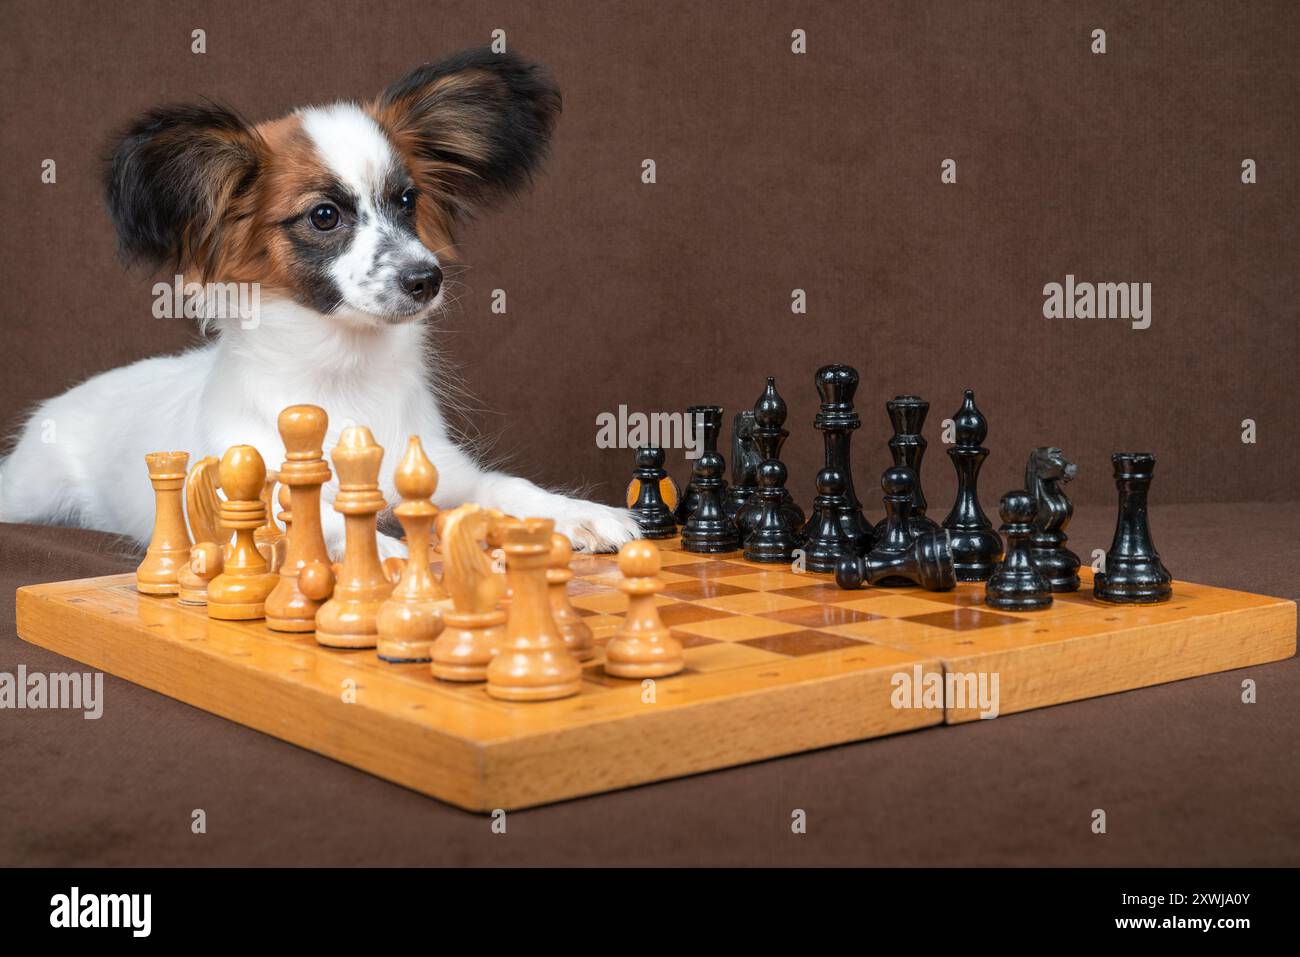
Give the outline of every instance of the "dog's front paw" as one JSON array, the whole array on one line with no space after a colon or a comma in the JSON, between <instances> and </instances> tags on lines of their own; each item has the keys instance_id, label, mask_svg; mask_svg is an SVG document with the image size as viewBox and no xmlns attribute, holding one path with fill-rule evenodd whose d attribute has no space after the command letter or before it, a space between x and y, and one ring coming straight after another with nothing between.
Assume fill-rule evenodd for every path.
<instances>
[{"instance_id":1,"label":"dog's front paw","mask_svg":"<svg viewBox=\"0 0 1300 957\"><path fill-rule=\"evenodd\" d=\"M583 501L571 501L556 516L556 530L568 537L577 551L588 552L615 552L625 543L640 536L639 526L629 511L596 503Z\"/></svg>"}]
</instances>

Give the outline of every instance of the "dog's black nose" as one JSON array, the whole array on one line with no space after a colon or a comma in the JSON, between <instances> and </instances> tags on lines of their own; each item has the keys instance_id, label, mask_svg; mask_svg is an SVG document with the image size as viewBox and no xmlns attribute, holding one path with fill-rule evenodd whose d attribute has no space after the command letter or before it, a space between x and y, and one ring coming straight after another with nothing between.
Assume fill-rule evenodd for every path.
<instances>
[{"instance_id":1,"label":"dog's black nose","mask_svg":"<svg viewBox=\"0 0 1300 957\"><path fill-rule=\"evenodd\" d=\"M436 266L421 266L401 271L398 278L403 291L417 301L422 303L429 302L437 295L443 278L441 270Z\"/></svg>"}]
</instances>

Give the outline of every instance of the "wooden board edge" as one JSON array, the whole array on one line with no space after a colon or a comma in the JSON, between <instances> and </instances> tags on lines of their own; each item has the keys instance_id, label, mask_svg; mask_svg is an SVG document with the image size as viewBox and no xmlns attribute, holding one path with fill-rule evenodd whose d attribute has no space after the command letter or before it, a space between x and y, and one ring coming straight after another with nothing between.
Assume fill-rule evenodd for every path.
<instances>
[{"instance_id":1,"label":"wooden board edge","mask_svg":"<svg viewBox=\"0 0 1300 957\"><path fill-rule=\"evenodd\" d=\"M132 640L152 643L146 654L113 655L112 638L101 630L99 644L68 639L68 620L81 616L94 622L91 613L27 589L19 589L16 598L17 629L21 639L233 722L463 808L474 810L481 806L482 756L480 746L431 729L402 722L375 710L328 699L304 687L281 682L259 684L243 695L238 709L232 703L251 679L240 667L218 657L202 658L184 652L171 642L145 634L130 636ZM284 721L283 714L301 712L293 721ZM202 660L204 673L197 676L195 666ZM170 670L173 676L165 682L160 676ZM149 668L138 665L148 659Z\"/></svg>"},{"instance_id":2,"label":"wooden board edge","mask_svg":"<svg viewBox=\"0 0 1300 957\"><path fill-rule=\"evenodd\" d=\"M1278 598L1274 603L1220 613L1211 622L1204 618L1169 621L1086 638L981 654L941 658L947 673L999 673L1000 716L1292 658L1297 652L1297 604L1293 601ZM1017 681L1022 671L1041 684L1044 673L1059 676L1031 697L1016 700L1014 683L1012 698L1006 698L1006 680ZM981 719L979 707L945 707L945 724L957 724ZM1054 657L1066 659L1066 670L1037 663ZM1097 680L1107 668L1124 677ZM1079 679L1091 675L1091 682Z\"/></svg>"},{"instance_id":3,"label":"wooden board edge","mask_svg":"<svg viewBox=\"0 0 1300 957\"><path fill-rule=\"evenodd\" d=\"M199 658L152 633L124 627L113 637L102 618L66 599L71 591L125 576L18 588L16 598L18 633L24 640L251 728L470 811L514 810L926 727L979 720L979 708L897 709L891 704L891 676L919 664L930 673L997 671L1001 674L1001 715L1286 659L1296 653L1296 602L1272 598L1250 607L1022 648L939 658L913 647L914 660L828 676L788 686L750 689L740 695L695 701L649 716L636 712L588 724L481 741L469 740L365 707L347 715L332 709L354 707L306 688L275 684L275 694L247 693L237 716L223 699L252 679L235 663ZM152 642L158 653L114 654L112 641ZM318 720L285 722L283 716L292 709L318 714ZM166 669L181 670L185 694L177 694L175 679L161 680ZM1017 700L1023 675L1036 695ZM250 721L247 698L258 704Z\"/></svg>"},{"instance_id":4,"label":"wooden board edge","mask_svg":"<svg viewBox=\"0 0 1300 957\"><path fill-rule=\"evenodd\" d=\"M66 592L20 588L15 609L21 639L206 711L470 811L511 810L943 723L941 711L894 710L890 705L891 677L919 666L938 675L942 667L937 658L917 656L897 663L827 676L777 688L759 688L664 709L648 727L646 715L635 713L595 723L476 742L441 733L368 708L353 706L292 683L258 681L258 673L221 656L202 656L152 632L123 622L117 628L90 609L68 601ZM649 742L663 751L640 763L621 761L623 753L635 754ZM863 702L880 702L864 710Z\"/></svg>"},{"instance_id":5,"label":"wooden board edge","mask_svg":"<svg viewBox=\"0 0 1300 957\"><path fill-rule=\"evenodd\" d=\"M923 673L942 674L942 664L937 658L921 657L892 667L879 667L726 699L702 701L649 716L643 715L564 729L542 738L495 742L484 748L485 811L519 809L943 724L943 709L895 708L892 702L894 674L921 666Z\"/></svg>"}]
</instances>

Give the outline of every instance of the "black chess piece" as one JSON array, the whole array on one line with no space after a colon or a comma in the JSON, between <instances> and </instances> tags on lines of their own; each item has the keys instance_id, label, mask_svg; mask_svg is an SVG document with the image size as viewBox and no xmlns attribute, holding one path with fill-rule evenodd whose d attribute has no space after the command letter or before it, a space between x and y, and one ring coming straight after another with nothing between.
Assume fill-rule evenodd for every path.
<instances>
[{"instance_id":1,"label":"black chess piece","mask_svg":"<svg viewBox=\"0 0 1300 957\"><path fill-rule=\"evenodd\" d=\"M1078 572L1081 563L1078 555L1064 545L1068 538L1065 531L1073 514L1073 506L1061 487L1077 475L1077 466L1066 459L1059 448L1041 447L1030 453L1026 468L1026 488L1036 501L1036 512L1031 540L1031 556L1035 564L1049 579L1053 592L1073 592L1078 590L1080 583Z\"/></svg>"},{"instance_id":2,"label":"black chess piece","mask_svg":"<svg viewBox=\"0 0 1300 957\"><path fill-rule=\"evenodd\" d=\"M788 414L787 404L777 391L774 377L768 377L764 391L756 403L754 409L755 424L753 435L756 450L762 462L780 461L782 448L790 433L783 426ZM802 510L794 501L789 491L783 485L781 506L786 518L786 522L791 529L800 529L806 520ZM756 502L752 502L735 517L743 537L755 527L760 506Z\"/></svg>"},{"instance_id":3,"label":"black chess piece","mask_svg":"<svg viewBox=\"0 0 1300 957\"><path fill-rule=\"evenodd\" d=\"M1036 506L1034 499L1028 492L1017 490L1005 493L1000 502L1001 532L1006 542L1005 556L987 582L984 603L998 609L1022 611L1045 609L1053 603L1050 581L1033 563L1030 543Z\"/></svg>"},{"instance_id":4,"label":"black chess piece","mask_svg":"<svg viewBox=\"0 0 1300 957\"><path fill-rule=\"evenodd\" d=\"M767 459L758 468L758 489L750 499L758 504L757 515L751 531L745 536L743 556L747 560L766 563L790 562L799 542L782 506L782 501L787 474L786 466L777 459Z\"/></svg>"},{"instance_id":5,"label":"black chess piece","mask_svg":"<svg viewBox=\"0 0 1300 957\"><path fill-rule=\"evenodd\" d=\"M677 528L673 515L662 498L659 482L667 476L663 468L665 457L663 449L656 447L642 447L637 449L635 458L636 466L634 477L639 483L638 497L630 510L640 527L644 537L654 539L668 538L676 534Z\"/></svg>"},{"instance_id":6,"label":"black chess piece","mask_svg":"<svg viewBox=\"0 0 1300 957\"><path fill-rule=\"evenodd\" d=\"M886 407L894 432L888 443L895 465L906 466L912 470L915 476L909 520L915 532L938 531L940 526L926 515L928 504L921 486L921 466L928 443L921 433L929 407L928 402L914 395L902 395L888 401ZM875 532L878 538L884 525L883 521L875 526Z\"/></svg>"},{"instance_id":7,"label":"black chess piece","mask_svg":"<svg viewBox=\"0 0 1300 957\"><path fill-rule=\"evenodd\" d=\"M692 484L697 490L697 503L681 532L682 549L688 552L713 554L740 550L741 544L739 532L734 522L723 510L724 471L725 464L721 455L715 451L705 451L697 461L692 476Z\"/></svg>"},{"instance_id":8,"label":"black chess piece","mask_svg":"<svg viewBox=\"0 0 1300 957\"><path fill-rule=\"evenodd\" d=\"M974 391L966 389L962 406L954 416L955 444L947 450L957 474L957 493L951 510L941 525L951 533L951 546L957 578L961 581L987 581L1003 554L1003 543L980 505L977 488L980 469L989 452L982 444L987 436L987 421L974 403Z\"/></svg>"},{"instance_id":9,"label":"black chess piece","mask_svg":"<svg viewBox=\"0 0 1300 957\"><path fill-rule=\"evenodd\" d=\"M906 553L918 534L926 534L935 531L918 533L911 519L915 474L908 466L896 466L889 467L882 475L881 484L885 517L876 529L877 535L876 541L868 556L877 562L887 562L891 557ZM906 587L916 583L904 576L883 578L874 584L890 587Z\"/></svg>"},{"instance_id":10,"label":"black chess piece","mask_svg":"<svg viewBox=\"0 0 1300 957\"><path fill-rule=\"evenodd\" d=\"M1153 477L1155 458L1151 453L1115 453L1112 457L1115 481L1120 495L1117 524L1112 544L1105 557L1105 570L1094 575L1094 598L1114 603L1155 603L1169 600L1172 595L1172 577L1162 563L1151 538L1148 514L1148 493Z\"/></svg>"},{"instance_id":11,"label":"black chess piece","mask_svg":"<svg viewBox=\"0 0 1300 957\"><path fill-rule=\"evenodd\" d=\"M757 487L757 470L761 462L753 437L755 422L753 410L744 410L737 413L733 419L732 438L732 481L730 490L724 499L724 512L735 520Z\"/></svg>"},{"instance_id":12,"label":"black chess piece","mask_svg":"<svg viewBox=\"0 0 1300 957\"><path fill-rule=\"evenodd\" d=\"M849 554L841 556L835 567L835 584L848 589L861 588L863 581L872 585L882 585L902 579L913 585L919 585L928 592L947 592L957 586L957 572L953 570L953 553L949 546L948 533L941 528L939 532L924 532L913 539L905 551L894 553L870 553L865 556Z\"/></svg>"},{"instance_id":13,"label":"black chess piece","mask_svg":"<svg viewBox=\"0 0 1300 957\"><path fill-rule=\"evenodd\" d=\"M892 466L882 474L881 484L883 495L885 518L877 525L878 536L872 551L884 551L901 552L908 548L916 533L910 520L913 499L914 473L908 466Z\"/></svg>"},{"instance_id":14,"label":"black chess piece","mask_svg":"<svg viewBox=\"0 0 1300 957\"><path fill-rule=\"evenodd\" d=\"M825 448L825 468L843 475L845 481L844 502L840 507L840 518L851 548L860 553L869 550L875 540L872 525L865 518L853 482L850 450L852 435L862 423L854 408L854 397L859 384L859 373L848 365L835 364L824 366L817 371L815 380L821 403L814 420L814 427L823 433Z\"/></svg>"},{"instance_id":15,"label":"black chess piece","mask_svg":"<svg viewBox=\"0 0 1300 957\"><path fill-rule=\"evenodd\" d=\"M811 516L801 534L806 566L810 570L818 572L833 572L838 561L845 554L857 554L858 550L847 534L844 521L847 481L843 472L827 466L819 472L816 479L817 495L814 500Z\"/></svg>"},{"instance_id":16,"label":"black chess piece","mask_svg":"<svg viewBox=\"0 0 1300 957\"><path fill-rule=\"evenodd\" d=\"M837 585L843 589L857 589L864 581L874 585L901 579L930 591L944 591L953 589L957 582L947 531L942 531L918 534L905 551L896 553L871 553L864 557L848 554L840 557L835 569Z\"/></svg>"},{"instance_id":17,"label":"black chess piece","mask_svg":"<svg viewBox=\"0 0 1300 957\"><path fill-rule=\"evenodd\" d=\"M722 408L715 405L694 405L687 408L687 428L696 433L701 456L709 452L717 453L717 446L722 420ZM673 515L679 524L684 524L694 510L698 494L694 486L694 474L692 470L692 477L683 485L684 489ZM726 492L726 480L720 477L722 494Z\"/></svg>"}]
</instances>

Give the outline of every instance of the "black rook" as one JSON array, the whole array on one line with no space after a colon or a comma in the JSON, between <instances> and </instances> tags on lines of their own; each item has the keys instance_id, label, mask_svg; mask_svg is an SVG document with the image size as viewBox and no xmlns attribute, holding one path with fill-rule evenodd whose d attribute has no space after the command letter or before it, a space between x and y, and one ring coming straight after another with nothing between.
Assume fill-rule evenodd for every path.
<instances>
[{"instance_id":1,"label":"black rook","mask_svg":"<svg viewBox=\"0 0 1300 957\"><path fill-rule=\"evenodd\" d=\"M1114 539L1105 557L1105 570L1094 576L1094 596L1100 600L1116 603L1155 603L1169 600L1172 594L1172 577L1162 564L1151 538L1148 515L1148 491L1153 478L1155 456L1149 453L1115 453L1112 457L1116 484L1119 492L1119 511Z\"/></svg>"}]
</instances>

